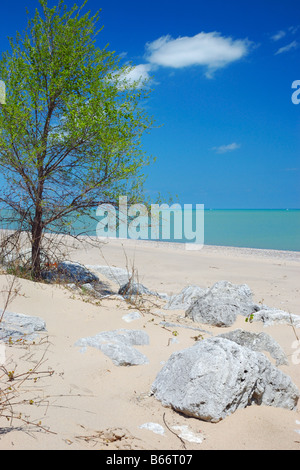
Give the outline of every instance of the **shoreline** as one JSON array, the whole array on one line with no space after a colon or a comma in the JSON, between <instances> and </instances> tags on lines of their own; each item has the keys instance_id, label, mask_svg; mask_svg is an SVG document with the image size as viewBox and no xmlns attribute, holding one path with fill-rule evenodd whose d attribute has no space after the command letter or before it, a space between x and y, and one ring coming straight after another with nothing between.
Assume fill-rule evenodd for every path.
<instances>
[{"instance_id":1,"label":"shoreline","mask_svg":"<svg viewBox=\"0 0 300 470\"><path fill-rule=\"evenodd\" d=\"M174 249L180 251L184 251L188 253L203 253L207 254L214 253L218 253L228 255L264 258L287 259L285 260L300 262L300 251L280 250L264 248L244 247L224 245L210 245L204 243L202 247L198 249L186 249L187 244L183 242L173 242L157 240L146 240L126 238L99 237L90 235L53 234L45 233L45 238L51 237L55 238L58 237L62 240L71 240L86 243L90 242L94 244L98 242L120 246L121 245L125 245L129 247L136 246L147 248L156 248L169 250ZM0 240L1 238L1 233L13 233L15 230L0 229ZM21 232L21 238L29 234L26 232ZM189 244L192 248L192 243Z\"/></svg>"},{"instance_id":2,"label":"shoreline","mask_svg":"<svg viewBox=\"0 0 300 470\"><path fill-rule=\"evenodd\" d=\"M204 244L199 250L187 249L185 243L161 241L133 239L127 238L105 238L82 235L75 238L84 241L88 239L97 240L104 242L118 245L122 244L127 245L130 247L134 245L142 247L156 248L175 249L192 253L219 253L232 255L255 256L265 258L283 258L294 261L300 262L300 251L278 250L263 248L240 247L221 245L208 245Z\"/></svg>"}]
</instances>

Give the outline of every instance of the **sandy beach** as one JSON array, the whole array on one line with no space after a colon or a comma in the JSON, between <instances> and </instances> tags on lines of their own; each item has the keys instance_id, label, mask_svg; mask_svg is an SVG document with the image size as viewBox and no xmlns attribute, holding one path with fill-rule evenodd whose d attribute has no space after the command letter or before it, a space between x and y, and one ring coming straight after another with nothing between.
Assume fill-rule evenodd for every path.
<instances>
[{"instance_id":1,"label":"sandy beach","mask_svg":"<svg viewBox=\"0 0 300 470\"><path fill-rule=\"evenodd\" d=\"M46 332L41 332L34 342L7 345L5 368L21 374L41 361L39 369L45 372L20 384L13 406L15 414L19 413L32 424L28 425L14 417L12 424L2 417L0 425L0 450L31 449L102 450L238 450L275 449L300 450L300 402L296 411L277 407L252 405L238 410L216 424L185 416L161 404L149 391L157 374L173 352L192 346L199 337L199 328L204 330L200 335L205 338L239 328L249 331L268 333L282 347L289 364L278 366L300 390L300 365L294 344L299 331L286 324L265 325L261 322L247 322L239 315L235 324L225 329L196 323L184 316L184 310L164 310L165 301L161 298L145 300L143 305L136 306L113 295L96 300L62 285L54 285L18 279L18 295L9 303L8 311L41 317L46 323ZM71 249L68 259L92 267L98 265L134 269L138 276L138 280L151 290L169 295L176 294L189 284L207 288L222 279L237 284L247 284L253 292L255 302L278 308L295 315L300 315L299 277L300 273L300 253L205 246L200 251L187 251L181 245L123 240L112 240L95 247L86 242ZM78 339L121 328L144 330L150 337L149 345L136 346L150 361L146 364L127 367L117 366L100 350L90 347L85 350L75 345ZM119 285L98 272L98 276L117 294ZM145 427L144 423L156 423L162 427L163 435ZM123 317L138 310L141 316L128 324ZM9 281L6 275L0 275L0 286L2 292ZM183 429L188 430L194 441L181 433ZM162 321L177 324L173 327L165 326ZM266 353L272 364L274 359Z\"/></svg>"}]
</instances>

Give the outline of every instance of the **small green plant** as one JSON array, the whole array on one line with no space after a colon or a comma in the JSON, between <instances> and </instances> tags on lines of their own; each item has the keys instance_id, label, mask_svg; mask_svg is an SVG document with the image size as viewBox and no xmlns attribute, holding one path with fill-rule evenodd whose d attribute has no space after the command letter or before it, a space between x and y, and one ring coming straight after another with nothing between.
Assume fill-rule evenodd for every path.
<instances>
[{"instance_id":1,"label":"small green plant","mask_svg":"<svg viewBox=\"0 0 300 470\"><path fill-rule=\"evenodd\" d=\"M190 338L194 339L196 341L203 340L204 339L203 335L199 334Z\"/></svg>"},{"instance_id":2,"label":"small green plant","mask_svg":"<svg viewBox=\"0 0 300 470\"><path fill-rule=\"evenodd\" d=\"M252 314L248 314L245 319L245 323L246 322L252 323L252 322L254 318L254 313L250 313Z\"/></svg>"}]
</instances>

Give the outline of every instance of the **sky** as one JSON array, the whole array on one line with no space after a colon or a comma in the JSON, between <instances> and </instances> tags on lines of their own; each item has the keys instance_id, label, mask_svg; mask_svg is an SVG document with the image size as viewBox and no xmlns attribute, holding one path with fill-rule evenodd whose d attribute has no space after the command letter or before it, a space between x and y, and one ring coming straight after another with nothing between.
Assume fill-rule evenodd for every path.
<instances>
[{"instance_id":1,"label":"sky","mask_svg":"<svg viewBox=\"0 0 300 470\"><path fill-rule=\"evenodd\" d=\"M295 0L226 0L196 0L176 1L154 0L150 2L111 0L89 0L85 9L95 13L101 8L100 24L104 26L96 42L101 48L108 44L108 49L121 56L124 64L131 63L134 67L129 78L148 78L152 92L145 107L155 123L149 134L144 136L142 143L144 152L156 158L156 162L146 169L148 177L146 184L147 195L154 198L159 191L166 203L170 197L182 204L204 204L204 208L251 209L300 208L300 23L299 6ZM27 22L25 8L33 15L38 0L0 0L0 52L9 48L8 38L25 29ZM48 0L49 7L56 4L55 0ZM74 0L66 0L67 5L73 6Z\"/></svg>"}]
</instances>

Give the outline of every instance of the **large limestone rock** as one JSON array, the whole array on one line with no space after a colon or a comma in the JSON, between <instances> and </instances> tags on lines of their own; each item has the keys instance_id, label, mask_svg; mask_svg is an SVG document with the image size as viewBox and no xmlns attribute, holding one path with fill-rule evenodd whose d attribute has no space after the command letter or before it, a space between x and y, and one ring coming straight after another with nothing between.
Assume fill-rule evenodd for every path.
<instances>
[{"instance_id":1,"label":"large limestone rock","mask_svg":"<svg viewBox=\"0 0 300 470\"><path fill-rule=\"evenodd\" d=\"M193 320L197 322L209 324L220 327L224 327L231 326L235 321L238 314L247 316L260 308L256 305L255 305L252 299L252 293L250 289L246 284L236 285L228 281L219 281L197 298L190 306L187 310L185 315Z\"/></svg>"},{"instance_id":2,"label":"large limestone rock","mask_svg":"<svg viewBox=\"0 0 300 470\"><path fill-rule=\"evenodd\" d=\"M269 405L286 408L292 410L296 408L299 396L299 391L290 378L274 366L265 355L242 346L230 340L218 336L200 341L191 347L181 351L173 353L157 376L152 386L152 391L156 397L163 405L168 406L183 414L211 422L218 422L239 408L243 408L252 404L263 405Z\"/></svg>"}]
</instances>

